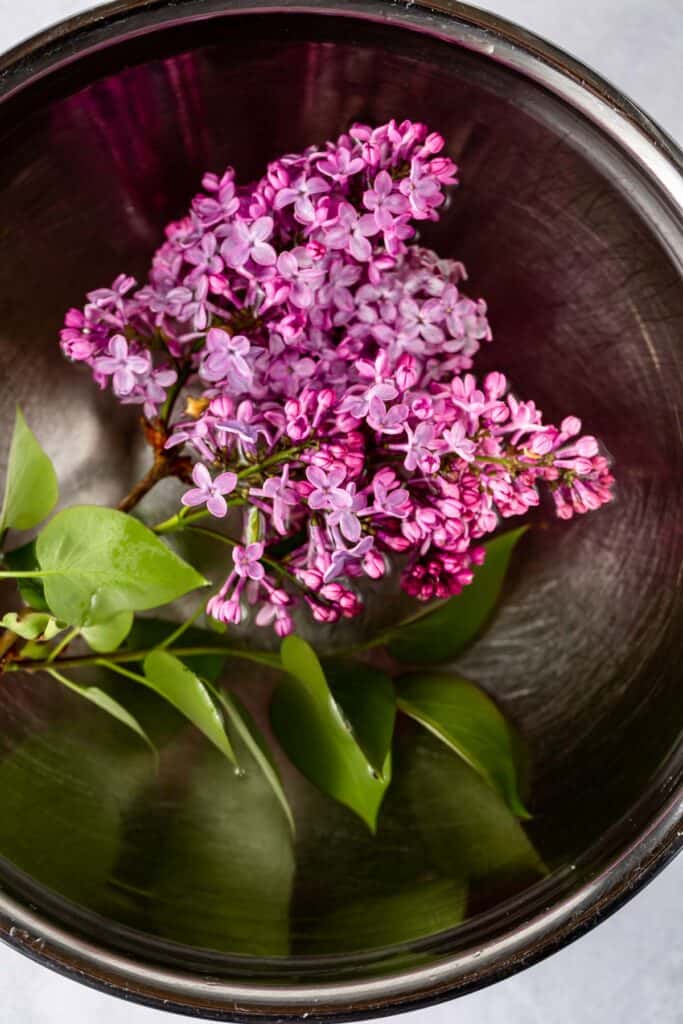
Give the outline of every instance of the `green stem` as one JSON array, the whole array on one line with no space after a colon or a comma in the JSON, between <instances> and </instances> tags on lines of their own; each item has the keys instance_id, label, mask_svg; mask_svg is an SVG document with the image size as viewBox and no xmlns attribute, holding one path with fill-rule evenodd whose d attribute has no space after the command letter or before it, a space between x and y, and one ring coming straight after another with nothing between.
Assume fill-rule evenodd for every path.
<instances>
[{"instance_id":1,"label":"green stem","mask_svg":"<svg viewBox=\"0 0 683 1024\"><path fill-rule=\"evenodd\" d=\"M243 479L247 477L279 463L290 459L295 456L299 455L305 446L297 446L275 453L262 461L246 468L237 473L238 479Z\"/></svg>"},{"instance_id":2,"label":"green stem","mask_svg":"<svg viewBox=\"0 0 683 1024\"><path fill-rule=\"evenodd\" d=\"M207 600L203 600L192 615L158 645L159 649L165 649L169 647L179 639L196 621L205 609Z\"/></svg>"},{"instance_id":3,"label":"green stem","mask_svg":"<svg viewBox=\"0 0 683 1024\"><path fill-rule=\"evenodd\" d=\"M33 570L29 571L0 571L0 578L14 579L25 578L38 578L51 574L41 570Z\"/></svg>"},{"instance_id":4,"label":"green stem","mask_svg":"<svg viewBox=\"0 0 683 1024\"><path fill-rule=\"evenodd\" d=\"M277 669L282 665L278 655L215 644L216 645L186 646L176 647L168 649L169 653L179 658L210 654L241 658ZM60 668L78 668L93 665L102 666L103 662L121 663L142 662L154 648L131 651L126 650L113 652L106 659L99 655L87 655L60 659L56 664ZM7 665L5 671L24 671L29 673L44 670L44 662L23 662L16 660Z\"/></svg>"},{"instance_id":5,"label":"green stem","mask_svg":"<svg viewBox=\"0 0 683 1024\"><path fill-rule=\"evenodd\" d=\"M183 507L180 511L162 522L155 524L151 528L155 534L162 534L184 529L186 525L209 515L208 510L203 508L190 512L187 507Z\"/></svg>"},{"instance_id":6,"label":"green stem","mask_svg":"<svg viewBox=\"0 0 683 1024\"><path fill-rule=\"evenodd\" d=\"M107 669L120 675L151 688L155 689L148 678L144 676L124 668L109 659L102 658L98 661L99 666Z\"/></svg>"},{"instance_id":7,"label":"green stem","mask_svg":"<svg viewBox=\"0 0 683 1024\"><path fill-rule=\"evenodd\" d=\"M503 465L507 468L514 468L516 461L514 458L498 457L483 455L476 455L474 460L479 462Z\"/></svg>"},{"instance_id":8,"label":"green stem","mask_svg":"<svg viewBox=\"0 0 683 1024\"><path fill-rule=\"evenodd\" d=\"M45 664L51 664L58 656L72 641L78 635L80 631L79 627L75 627L68 631L59 643L54 647L46 660Z\"/></svg>"}]
</instances>

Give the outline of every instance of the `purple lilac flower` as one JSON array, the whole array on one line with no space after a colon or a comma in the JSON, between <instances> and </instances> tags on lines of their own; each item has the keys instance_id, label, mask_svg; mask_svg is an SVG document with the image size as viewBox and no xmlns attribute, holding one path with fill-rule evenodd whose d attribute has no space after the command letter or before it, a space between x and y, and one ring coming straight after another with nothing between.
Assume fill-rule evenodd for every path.
<instances>
[{"instance_id":1,"label":"purple lilac flower","mask_svg":"<svg viewBox=\"0 0 683 1024\"><path fill-rule=\"evenodd\" d=\"M95 358L93 365L95 370L100 374L112 377L114 392L120 397L129 396L134 389L139 378L148 373L151 365L150 355L146 350L139 353L130 350L129 345L124 336L116 333L112 338L107 348L108 354Z\"/></svg>"},{"instance_id":2,"label":"purple lilac flower","mask_svg":"<svg viewBox=\"0 0 683 1024\"><path fill-rule=\"evenodd\" d=\"M227 471L220 474L213 480L209 471L202 463L197 463L193 470L192 477L196 487L189 490L181 498L182 504L188 507L195 507L205 504L211 515L218 518L223 518L227 513L227 503L224 496L233 492L237 484L237 475L233 472Z\"/></svg>"},{"instance_id":3,"label":"purple lilac flower","mask_svg":"<svg viewBox=\"0 0 683 1024\"><path fill-rule=\"evenodd\" d=\"M240 221L235 222L230 225L221 248L221 254L228 266L236 269L244 266L250 259L255 263L261 266L272 266L276 261L275 249L267 241L273 234L273 218L268 216L261 216L251 223Z\"/></svg>"},{"instance_id":4,"label":"purple lilac flower","mask_svg":"<svg viewBox=\"0 0 683 1024\"><path fill-rule=\"evenodd\" d=\"M443 152L444 137L413 121L393 121L377 126L355 124L337 140L271 161L263 177L250 185L237 184L233 169L205 176L186 216L168 226L143 287L123 273L110 286L90 291L82 310L68 310L60 339L66 357L88 366L99 386L110 385L121 403L138 405L166 446L194 458L193 486L181 499L184 505L223 518L231 501L242 532L225 582L206 608L219 621L235 625L248 616L282 636L292 631L296 609L307 609L316 621L331 623L360 613L359 578L379 579L400 555L402 588L419 600L448 597L466 587L484 556L480 541L507 518L522 515L539 503L545 488L562 520L590 511L611 500L613 480L608 461L575 416L549 424L533 401L513 394L502 372L479 378L471 371L481 346L492 339L485 301L464 292L464 265L410 242L420 220L436 220L458 169ZM286 574L269 554L287 541ZM180 380L187 389L174 404L165 402ZM252 516L259 518L258 542L253 542Z\"/></svg>"},{"instance_id":5,"label":"purple lilac flower","mask_svg":"<svg viewBox=\"0 0 683 1024\"><path fill-rule=\"evenodd\" d=\"M265 575L265 570L263 565L260 560L264 553L264 546L262 542L254 542L244 546L236 546L233 550L233 559L236 573L239 577L246 578L256 581L262 580Z\"/></svg>"}]
</instances>

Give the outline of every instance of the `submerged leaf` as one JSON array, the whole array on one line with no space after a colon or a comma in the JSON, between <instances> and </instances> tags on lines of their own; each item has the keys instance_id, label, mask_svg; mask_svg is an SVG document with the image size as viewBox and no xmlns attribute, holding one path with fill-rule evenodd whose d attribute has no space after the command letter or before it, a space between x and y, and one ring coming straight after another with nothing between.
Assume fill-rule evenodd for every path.
<instances>
[{"instance_id":1,"label":"submerged leaf","mask_svg":"<svg viewBox=\"0 0 683 1024\"><path fill-rule=\"evenodd\" d=\"M84 718L74 719L29 738L0 763L0 854L38 882L68 898L95 910L103 909L109 901L108 883L120 852L123 815L140 788L151 778L149 753L117 726L112 726L100 716L86 712Z\"/></svg>"},{"instance_id":2,"label":"submerged leaf","mask_svg":"<svg viewBox=\"0 0 683 1024\"><path fill-rule=\"evenodd\" d=\"M210 748L203 749L200 761L191 767L187 792L172 811L163 839L163 856L157 859L158 874L152 885L152 907L157 928L164 937L196 947L257 957L284 956L289 953L289 908L295 868L291 832L278 799L259 766L253 760L246 746L236 737L235 746L242 770L238 773Z\"/></svg>"},{"instance_id":3,"label":"submerged leaf","mask_svg":"<svg viewBox=\"0 0 683 1024\"><path fill-rule=\"evenodd\" d=\"M393 629L387 639L389 650L400 662L417 664L445 662L456 657L478 634L486 624L496 606L514 547L528 527L522 527L499 535L485 545L486 558L482 566L476 569L473 582L464 588L462 592L414 621Z\"/></svg>"},{"instance_id":4,"label":"submerged leaf","mask_svg":"<svg viewBox=\"0 0 683 1024\"><path fill-rule=\"evenodd\" d=\"M119 722L135 733L154 751L155 749L151 741L137 720L118 702L108 694L95 686L83 686L74 682L55 669L46 667L46 671L56 680L69 689L107 713Z\"/></svg>"},{"instance_id":5,"label":"submerged leaf","mask_svg":"<svg viewBox=\"0 0 683 1024\"><path fill-rule=\"evenodd\" d=\"M479 773L504 799L513 813L522 818L529 817L519 798L516 774L515 759L510 728L502 714L484 691L469 681L459 677L425 672L400 677L396 682L399 709L427 728Z\"/></svg>"},{"instance_id":6,"label":"submerged leaf","mask_svg":"<svg viewBox=\"0 0 683 1024\"><path fill-rule=\"evenodd\" d=\"M319 953L361 952L402 943L406 943L437 934L457 925L463 920L466 906L467 888L464 883L448 879L436 879L416 884L410 888L399 890L392 894L362 900L337 910L326 918L312 936L312 944Z\"/></svg>"},{"instance_id":7,"label":"submerged leaf","mask_svg":"<svg viewBox=\"0 0 683 1024\"><path fill-rule=\"evenodd\" d=\"M436 738L425 733L414 738L407 755L408 759L406 786L412 810L426 846L438 871L459 880L463 878L489 885L511 885L518 889L542 876L546 869L523 828L498 794L482 779L480 775L460 758L455 756Z\"/></svg>"},{"instance_id":8,"label":"submerged leaf","mask_svg":"<svg viewBox=\"0 0 683 1024\"><path fill-rule=\"evenodd\" d=\"M9 455L3 504L0 513L0 533L6 529L28 530L39 524L53 509L58 499L58 485L53 465L27 424L21 410L17 407Z\"/></svg>"},{"instance_id":9,"label":"submerged leaf","mask_svg":"<svg viewBox=\"0 0 683 1024\"><path fill-rule=\"evenodd\" d=\"M282 785L278 770L263 738L246 708L236 696L225 691L216 691L217 696L226 712L239 739L245 746L268 782L279 802L293 832L295 831L295 824L291 809Z\"/></svg>"}]
</instances>

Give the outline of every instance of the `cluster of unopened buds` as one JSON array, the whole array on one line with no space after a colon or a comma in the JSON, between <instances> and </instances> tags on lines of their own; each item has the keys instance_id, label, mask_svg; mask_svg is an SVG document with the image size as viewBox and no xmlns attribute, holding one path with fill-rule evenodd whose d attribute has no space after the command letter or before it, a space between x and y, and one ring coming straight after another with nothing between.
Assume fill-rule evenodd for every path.
<instances>
[{"instance_id":1,"label":"cluster of unopened buds","mask_svg":"<svg viewBox=\"0 0 683 1024\"><path fill-rule=\"evenodd\" d=\"M240 623L248 613L283 636L292 630L295 607L307 605L315 619L326 623L357 615L362 606L357 584L360 577L381 578L392 562L401 567L402 588L422 601L454 595L470 582L485 553L480 543L504 518L521 515L539 503L539 484L545 484L562 519L594 509L611 499L612 475L594 437L581 435L581 421L570 415L558 427L545 423L534 403L513 397L503 374L494 372L479 380L469 372L477 349L491 338L485 303L464 294L465 267L412 243L416 221L437 220L447 187L456 183L456 165L441 153L445 140L421 124L391 122L378 128L356 125L332 144L276 159L256 185L238 186L233 173L207 174L186 218L170 225L143 288L121 274L110 288L90 292L85 309L69 311L61 337L64 354L89 366L101 387L110 386L122 402L142 405L146 419L164 434L166 447L194 454L193 486L182 497L186 516L238 517L229 576L207 608L221 622ZM172 416L182 390L186 412Z\"/></svg>"}]
</instances>

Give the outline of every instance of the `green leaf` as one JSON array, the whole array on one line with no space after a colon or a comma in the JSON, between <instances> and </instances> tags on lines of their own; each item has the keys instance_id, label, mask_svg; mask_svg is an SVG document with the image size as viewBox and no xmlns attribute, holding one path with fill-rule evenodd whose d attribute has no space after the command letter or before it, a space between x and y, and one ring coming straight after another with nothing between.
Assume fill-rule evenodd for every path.
<instances>
[{"instance_id":1,"label":"green leaf","mask_svg":"<svg viewBox=\"0 0 683 1024\"><path fill-rule=\"evenodd\" d=\"M174 809L163 837L163 855L156 858L158 874L152 885L152 906L156 927L163 937L192 946L257 957L286 956L289 952L289 909L295 868L291 832L276 794L244 744L236 736L235 745L242 771L237 773L211 748L203 748L200 762L190 768L187 794Z\"/></svg>"},{"instance_id":2,"label":"green leaf","mask_svg":"<svg viewBox=\"0 0 683 1024\"><path fill-rule=\"evenodd\" d=\"M471 768L460 758L456 757L436 738L425 733L413 739L408 754L406 789L412 812L435 867L440 873L454 878L480 882L489 894L496 887L511 887L516 891L545 874L546 869L521 825L498 794Z\"/></svg>"},{"instance_id":3,"label":"green leaf","mask_svg":"<svg viewBox=\"0 0 683 1024\"><path fill-rule=\"evenodd\" d=\"M149 650L162 644L178 627L178 622L152 617L141 617L137 616L126 640L126 647L132 650ZM225 654L211 654L183 655L181 659L196 675L213 683L219 678L229 652ZM215 646L218 642L216 633L192 625L183 635L182 642L185 647Z\"/></svg>"},{"instance_id":4,"label":"green leaf","mask_svg":"<svg viewBox=\"0 0 683 1024\"><path fill-rule=\"evenodd\" d=\"M125 611L140 611L168 603L207 583L193 568L179 558L150 530L137 520L116 510L95 506L75 506L58 513L42 531L37 539L36 552L44 583L46 600L54 615L71 625L80 627L98 625Z\"/></svg>"},{"instance_id":5,"label":"green leaf","mask_svg":"<svg viewBox=\"0 0 683 1024\"><path fill-rule=\"evenodd\" d=\"M462 923L465 913L467 887L463 882L447 879L437 879L417 884L413 887L389 895L361 900L337 910L326 918L312 936L312 944L318 954L358 952L410 942L437 934Z\"/></svg>"},{"instance_id":6,"label":"green leaf","mask_svg":"<svg viewBox=\"0 0 683 1024\"><path fill-rule=\"evenodd\" d=\"M116 650L124 641L132 628L134 617L132 611L124 611L116 614L111 620L92 626L83 628L80 632L91 649L97 652L106 653Z\"/></svg>"},{"instance_id":7,"label":"green leaf","mask_svg":"<svg viewBox=\"0 0 683 1024\"><path fill-rule=\"evenodd\" d=\"M136 719L119 703L108 694L97 687L91 686L82 686L65 677L62 673L46 666L46 671L54 678L69 689L107 713L119 722L135 733L156 753L154 746Z\"/></svg>"},{"instance_id":8,"label":"green leaf","mask_svg":"<svg viewBox=\"0 0 683 1024\"><path fill-rule=\"evenodd\" d=\"M38 640L49 641L66 628L64 624L59 622L48 613L42 612L31 612L20 617L16 612L10 612L5 615L0 622L0 626L27 640Z\"/></svg>"},{"instance_id":9,"label":"green leaf","mask_svg":"<svg viewBox=\"0 0 683 1024\"><path fill-rule=\"evenodd\" d=\"M372 767L381 775L391 749L396 709L395 693L390 677L369 665L355 661L324 661L323 667L333 696L350 725L354 736Z\"/></svg>"},{"instance_id":10,"label":"green leaf","mask_svg":"<svg viewBox=\"0 0 683 1024\"><path fill-rule=\"evenodd\" d=\"M21 597L27 606L37 611L44 611L49 612L49 608L45 598L43 582L38 578L16 579L16 581ZM5 554L4 560L8 568L15 571L34 571L39 569L36 553L36 544L33 540L28 543Z\"/></svg>"},{"instance_id":11,"label":"green leaf","mask_svg":"<svg viewBox=\"0 0 683 1024\"><path fill-rule=\"evenodd\" d=\"M440 605L437 609L392 630L388 638L388 649L399 661L418 664L444 662L454 658L477 636L489 619L497 603L513 549L528 527L522 527L497 536L485 545L486 557L484 564L476 569L473 582L464 588L462 593Z\"/></svg>"},{"instance_id":12,"label":"green leaf","mask_svg":"<svg viewBox=\"0 0 683 1024\"><path fill-rule=\"evenodd\" d=\"M197 676L177 658L163 650L149 652L144 662L144 673L150 687L167 700L195 725L215 746L224 756L234 763L235 755L225 730L221 716L205 686Z\"/></svg>"},{"instance_id":13,"label":"green leaf","mask_svg":"<svg viewBox=\"0 0 683 1024\"><path fill-rule=\"evenodd\" d=\"M0 854L37 881L68 898L96 910L103 909L108 900L108 883L120 852L123 814L150 776L150 754L117 725L112 728L99 712L84 710L84 717L71 716L67 722L29 738L0 763Z\"/></svg>"},{"instance_id":14,"label":"green leaf","mask_svg":"<svg viewBox=\"0 0 683 1024\"><path fill-rule=\"evenodd\" d=\"M236 733L271 787L282 808L293 834L295 830L295 824L291 809L282 785L279 773L265 742L248 711L235 695L217 689L216 694L228 716Z\"/></svg>"},{"instance_id":15,"label":"green leaf","mask_svg":"<svg viewBox=\"0 0 683 1024\"><path fill-rule=\"evenodd\" d=\"M274 694L270 710L272 725L278 739L294 765L320 789L351 809L374 831L378 812L391 777L391 758L387 756L381 777L372 766L353 734L352 727L333 697L318 659L311 646L297 636L288 636L283 641L281 651L283 667L288 674Z\"/></svg>"},{"instance_id":16,"label":"green leaf","mask_svg":"<svg viewBox=\"0 0 683 1024\"><path fill-rule=\"evenodd\" d=\"M58 499L58 484L52 463L27 425L21 410L17 407L13 434L10 447L4 497L0 519L0 532L8 528L27 530L39 524L53 509Z\"/></svg>"},{"instance_id":17,"label":"green leaf","mask_svg":"<svg viewBox=\"0 0 683 1024\"><path fill-rule=\"evenodd\" d=\"M509 726L502 714L482 689L461 677L432 673L417 673L398 678L395 682L399 709L423 725L475 769L503 798L513 813L522 818L529 817L519 797L516 774L514 750Z\"/></svg>"}]
</instances>

